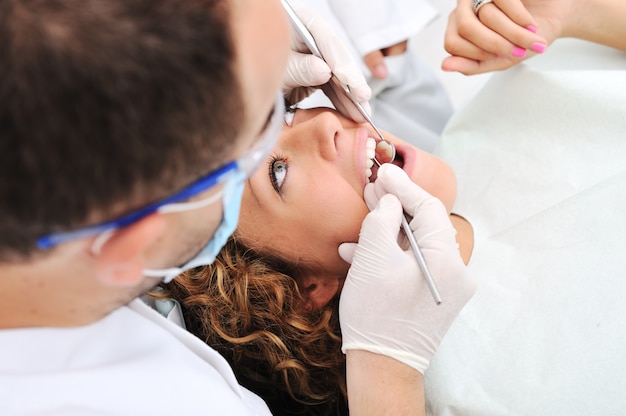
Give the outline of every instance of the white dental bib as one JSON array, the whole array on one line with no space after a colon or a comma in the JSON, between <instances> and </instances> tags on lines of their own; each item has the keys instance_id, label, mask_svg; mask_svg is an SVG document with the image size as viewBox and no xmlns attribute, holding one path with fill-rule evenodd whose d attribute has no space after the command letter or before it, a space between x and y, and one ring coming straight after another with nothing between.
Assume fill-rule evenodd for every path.
<instances>
[{"instance_id":1,"label":"white dental bib","mask_svg":"<svg viewBox=\"0 0 626 416\"><path fill-rule=\"evenodd\" d=\"M477 291L446 335L425 376L429 415L619 415L626 409L626 324L626 79L626 71L578 70L537 70L525 65L493 75L481 91L449 122L438 154L452 165L459 179L459 198L454 210L471 221L475 231L475 250L469 266L479 282Z\"/></svg>"}]
</instances>

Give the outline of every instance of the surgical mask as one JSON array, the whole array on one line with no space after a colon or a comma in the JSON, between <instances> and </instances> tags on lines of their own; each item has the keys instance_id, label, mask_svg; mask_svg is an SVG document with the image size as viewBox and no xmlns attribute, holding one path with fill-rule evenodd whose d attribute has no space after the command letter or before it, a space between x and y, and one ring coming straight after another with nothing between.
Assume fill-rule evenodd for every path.
<instances>
[{"instance_id":1,"label":"surgical mask","mask_svg":"<svg viewBox=\"0 0 626 416\"><path fill-rule=\"evenodd\" d=\"M181 266L163 269L145 269L146 276L163 277L165 282L169 282L177 275L188 269L210 264L214 261L219 251L236 228L245 181L269 154L275 143L282 129L285 111L283 95L278 92L273 112L262 135L238 160L230 162L196 181L177 193L117 219L78 229L53 233L40 237L37 242L38 247L45 250L68 241L98 235L92 246L92 252L98 253L103 244L120 228L127 226L153 213L166 214L194 210L215 203L221 198L223 202L223 214L222 219L210 241L198 254ZM202 200L196 201L184 201L222 183L222 190Z\"/></svg>"},{"instance_id":2,"label":"surgical mask","mask_svg":"<svg viewBox=\"0 0 626 416\"><path fill-rule=\"evenodd\" d=\"M151 277L163 277L163 282L168 283L177 276L185 271L193 268L212 264L219 252L235 229L237 225L246 176L240 171L239 178L235 178L226 184L223 190L215 195L222 196L223 206L223 215L220 223L212 238L203 249L183 265L178 267L163 269L144 269L144 275Z\"/></svg>"}]
</instances>

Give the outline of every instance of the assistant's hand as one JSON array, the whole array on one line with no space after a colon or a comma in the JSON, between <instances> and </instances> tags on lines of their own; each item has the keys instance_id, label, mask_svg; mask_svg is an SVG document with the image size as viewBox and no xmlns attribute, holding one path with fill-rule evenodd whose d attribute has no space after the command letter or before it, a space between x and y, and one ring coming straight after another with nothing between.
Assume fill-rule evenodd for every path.
<instances>
[{"instance_id":1,"label":"assistant's hand","mask_svg":"<svg viewBox=\"0 0 626 416\"><path fill-rule=\"evenodd\" d=\"M388 74L388 70L384 60L385 56L403 55L407 50L408 40L404 40L388 47L373 51L367 54L365 54L363 58L364 62L374 77L378 79L382 79L386 78Z\"/></svg>"},{"instance_id":2,"label":"assistant's hand","mask_svg":"<svg viewBox=\"0 0 626 416\"><path fill-rule=\"evenodd\" d=\"M285 96L290 103L296 103L304 99L317 89L321 87L338 111L358 122L366 121L340 87L329 81L332 73L342 82L350 87L351 93L367 112L371 112L368 100L371 96L371 91L360 68L333 29L323 18L296 0L289 0L289 3L312 34L319 49L325 60L313 56L302 40L295 33L292 38L292 51L283 81L283 91Z\"/></svg>"},{"instance_id":3,"label":"assistant's hand","mask_svg":"<svg viewBox=\"0 0 626 416\"><path fill-rule=\"evenodd\" d=\"M449 71L457 71L468 75L506 69L537 53L542 53L548 45L561 33L562 20L566 12L563 0L524 0L496 0L481 7L477 17L473 9L472 0L458 0L457 6L450 15L445 35L445 48L452 56L446 58L442 63L442 69Z\"/></svg>"},{"instance_id":4,"label":"assistant's hand","mask_svg":"<svg viewBox=\"0 0 626 416\"><path fill-rule=\"evenodd\" d=\"M427 367L441 340L460 311L475 292L475 281L469 274L460 256L455 239L455 232L443 204L411 181L404 171L394 165L386 164L379 169L376 182L366 186L366 201L372 210L363 223L358 244L344 242L339 249L341 257L352 264L340 297L340 319L343 341L342 350L364 350L388 356L409 365L423 373ZM403 212L402 207L414 217L410 224L443 300L442 304L436 305L411 250L400 246L398 240Z\"/></svg>"}]
</instances>

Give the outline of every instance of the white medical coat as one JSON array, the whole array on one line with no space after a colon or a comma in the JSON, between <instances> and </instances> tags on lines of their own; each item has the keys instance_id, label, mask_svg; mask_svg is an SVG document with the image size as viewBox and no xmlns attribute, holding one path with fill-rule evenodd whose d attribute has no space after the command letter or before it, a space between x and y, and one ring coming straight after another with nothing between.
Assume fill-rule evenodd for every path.
<instances>
[{"instance_id":1,"label":"white medical coat","mask_svg":"<svg viewBox=\"0 0 626 416\"><path fill-rule=\"evenodd\" d=\"M433 151L439 142L440 134L453 111L452 105L444 88L437 76L419 56L419 51L410 50L406 54L384 57L389 73L388 77L382 80L374 79L362 58L368 53L410 39L434 20L438 15L437 11L427 0L302 0L305 4L325 17L333 26L361 67L372 90L372 117L377 126L426 151ZM329 100L319 92L303 103L303 107L332 106ZM443 44L443 38L435 41Z\"/></svg>"},{"instance_id":2,"label":"white medical coat","mask_svg":"<svg viewBox=\"0 0 626 416\"><path fill-rule=\"evenodd\" d=\"M215 351L195 337L164 318L138 299L93 324L76 328L31 328L0 331L0 416L25 415L168 415L270 415L270 411L260 398L239 385L227 362Z\"/></svg>"},{"instance_id":3,"label":"white medical coat","mask_svg":"<svg viewBox=\"0 0 626 416\"><path fill-rule=\"evenodd\" d=\"M347 34L360 56L363 56L370 52L387 47L412 37L434 20L438 15L437 11L428 1L422 0L327 0L329 7ZM317 3L321 0L313 0Z\"/></svg>"}]
</instances>

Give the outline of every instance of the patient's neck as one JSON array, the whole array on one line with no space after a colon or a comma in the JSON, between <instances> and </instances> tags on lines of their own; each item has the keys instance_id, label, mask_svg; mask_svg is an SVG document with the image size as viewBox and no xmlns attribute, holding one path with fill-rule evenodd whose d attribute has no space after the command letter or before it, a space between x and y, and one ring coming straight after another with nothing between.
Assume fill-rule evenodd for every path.
<instances>
[{"instance_id":1,"label":"patient's neck","mask_svg":"<svg viewBox=\"0 0 626 416\"><path fill-rule=\"evenodd\" d=\"M472 225L465 219L457 214L451 213L450 218L452 224L457 231L456 238L462 259L466 265L469 263L474 245L474 235Z\"/></svg>"}]
</instances>

